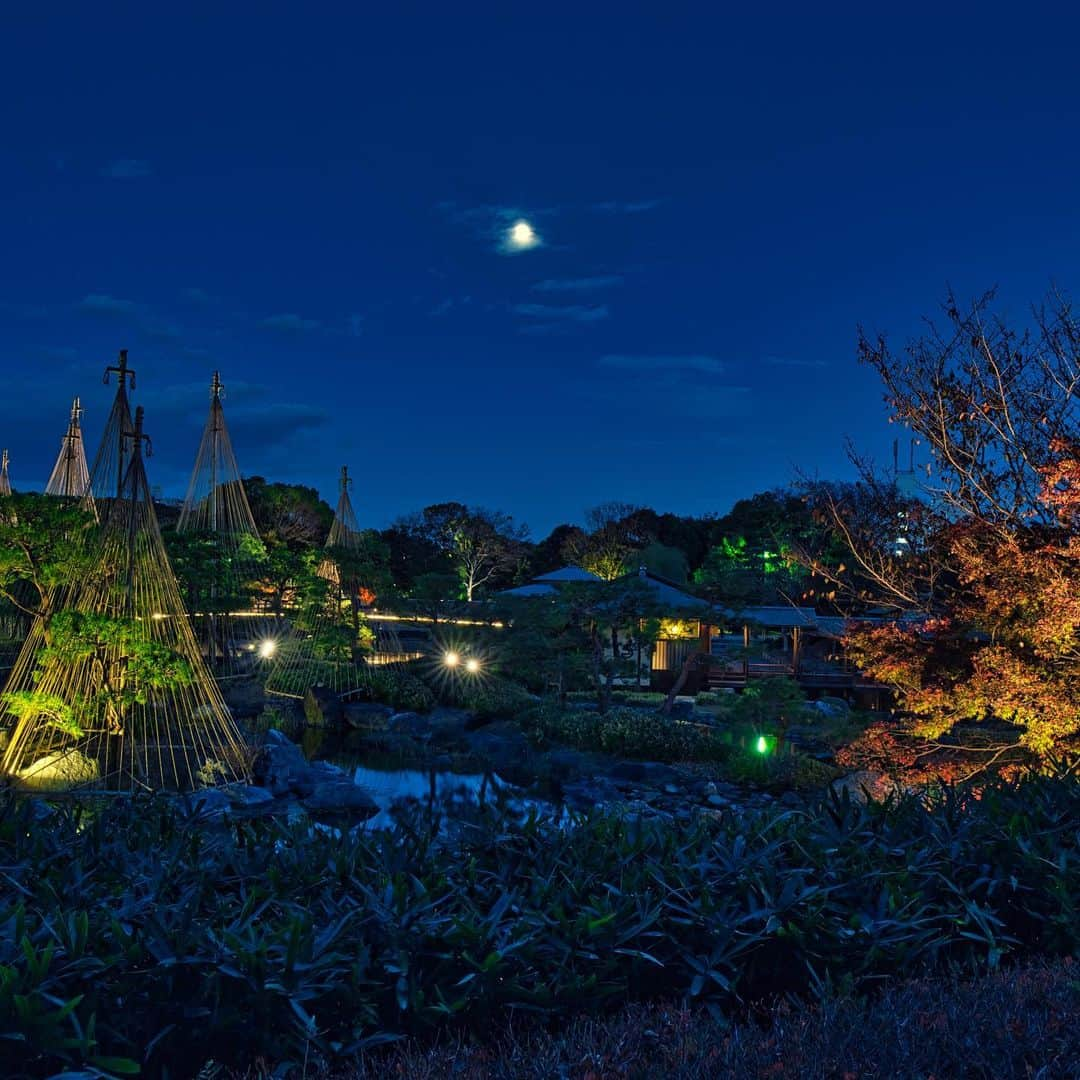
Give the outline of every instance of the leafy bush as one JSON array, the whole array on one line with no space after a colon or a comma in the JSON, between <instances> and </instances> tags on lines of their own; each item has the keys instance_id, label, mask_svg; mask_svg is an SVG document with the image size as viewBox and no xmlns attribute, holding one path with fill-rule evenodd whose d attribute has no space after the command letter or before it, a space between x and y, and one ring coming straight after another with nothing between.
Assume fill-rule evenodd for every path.
<instances>
[{"instance_id":1,"label":"leafy bush","mask_svg":"<svg viewBox=\"0 0 1080 1080\"><path fill-rule=\"evenodd\" d=\"M779 721L796 722L804 717L806 702L805 694L795 680L785 677L774 677L754 681L738 694L733 711L736 720L757 725L771 725Z\"/></svg>"},{"instance_id":2,"label":"leafy bush","mask_svg":"<svg viewBox=\"0 0 1080 1080\"><path fill-rule=\"evenodd\" d=\"M481 719L515 716L535 704L535 698L520 686L507 680L491 676L487 676L481 679L467 679L459 681L460 691L455 703L474 712Z\"/></svg>"},{"instance_id":3,"label":"leafy bush","mask_svg":"<svg viewBox=\"0 0 1080 1080\"><path fill-rule=\"evenodd\" d=\"M625 757L661 761L724 761L732 752L730 744L723 742L715 732L662 714L625 707L612 708L604 714L584 709L562 710L550 703L527 711L520 721L533 742L540 745L548 741L564 743L583 750L600 751Z\"/></svg>"},{"instance_id":4,"label":"leafy bush","mask_svg":"<svg viewBox=\"0 0 1080 1080\"><path fill-rule=\"evenodd\" d=\"M422 679L412 672L387 666L371 668L367 680L368 689L365 696L371 700L386 704L399 711L426 712L433 708L436 702L435 695Z\"/></svg>"},{"instance_id":5,"label":"leafy bush","mask_svg":"<svg viewBox=\"0 0 1080 1080\"><path fill-rule=\"evenodd\" d=\"M996 968L1005 956L1068 956L1080 949L1080 780L1063 770L1060 777L988 784L974 798L958 790L864 805L835 797L814 812L742 813L670 827L661 821L596 814L556 822L534 814L523 820L488 806L466 829L440 829L423 808L404 815L392 831L328 832L300 824L248 819L211 829L164 800L107 801L99 807L40 814L41 805L0 796L0 1032L7 1075L51 1075L67 1067L119 1072L137 1062L149 1074L193 1075L209 1057L226 1064L343 1057L388 1036L465 1023L482 1032L509 1009L561 1017L645 998L703 1000L722 1006L846 983L858 991L896 973Z\"/></svg>"},{"instance_id":6,"label":"leafy bush","mask_svg":"<svg viewBox=\"0 0 1080 1080\"><path fill-rule=\"evenodd\" d=\"M756 784L769 789L806 791L820 788L841 776L843 771L799 752L762 754L750 750L740 749L727 761L724 771L730 781Z\"/></svg>"}]
</instances>

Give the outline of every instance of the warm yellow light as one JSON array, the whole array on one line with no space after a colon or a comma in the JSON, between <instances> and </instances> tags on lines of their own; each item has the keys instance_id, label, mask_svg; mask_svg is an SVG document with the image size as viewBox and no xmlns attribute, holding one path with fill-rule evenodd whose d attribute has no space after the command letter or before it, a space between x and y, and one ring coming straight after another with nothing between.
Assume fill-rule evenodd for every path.
<instances>
[{"instance_id":1,"label":"warm yellow light","mask_svg":"<svg viewBox=\"0 0 1080 1080\"><path fill-rule=\"evenodd\" d=\"M454 651L449 651L444 654L443 661L446 666L452 668L457 666L460 662L460 657L458 653Z\"/></svg>"},{"instance_id":2,"label":"warm yellow light","mask_svg":"<svg viewBox=\"0 0 1080 1080\"><path fill-rule=\"evenodd\" d=\"M259 657L263 659L268 659L274 655L278 644L272 639L265 639L259 643L257 650Z\"/></svg>"},{"instance_id":3,"label":"warm yellow light","mask_svg":"<svg viewBox=\"0 0 1080 1080\"><path fill-rule=\"evenodd\" d=\"M477 674L480 670L480 661L475 658L469 658L466 662L465 667L466 671L472 674Z\"/></svg>"}]
</instances>

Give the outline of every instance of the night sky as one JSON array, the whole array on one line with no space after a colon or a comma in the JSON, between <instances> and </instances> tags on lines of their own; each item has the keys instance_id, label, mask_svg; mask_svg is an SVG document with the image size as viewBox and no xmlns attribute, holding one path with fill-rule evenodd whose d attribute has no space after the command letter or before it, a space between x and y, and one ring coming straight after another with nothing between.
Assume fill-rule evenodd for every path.
<instances>
[{"instance_id":1,"label":"night sky","mask_svg":"<svg viewBox=\"0 0 1080 1080\"><path fill-rule=\"evenodd\" d=\"M316 485L330 500L341 463L356 473L354 501L361 524L378 527L429 503L451 499L508 510L540 536L599 502L617 499L687 514L724 513L736 499L792 480L796 467L823 477L846 477L843 436L885 458L893 441L875 376L854 361L858 324L906 339L937 306L948 283L966 297L998 284L1004 307L1019 315L1053 283L1074 291L1080 254L1080 85L1076 22L1057 8L849 7L743 5L601 5L174 5L27 5L5 12L0 53L0 364L0 446L10 447L14 486L43 486L63 432L71 396L81 393L91 454L112 398L100 375L120 346L129 348L155 449L148 472L166 496L183 494L205 415L210 372L221 369L234 444L244 473Z\"/></svg>"}]
</instances>

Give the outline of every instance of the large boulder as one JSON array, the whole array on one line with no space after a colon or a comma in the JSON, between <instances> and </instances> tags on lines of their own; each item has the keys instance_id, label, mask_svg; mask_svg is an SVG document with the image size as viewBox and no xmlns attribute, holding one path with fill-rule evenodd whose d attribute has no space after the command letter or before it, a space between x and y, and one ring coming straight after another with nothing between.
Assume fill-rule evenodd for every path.
<instances>
[{"instance_id":1,"label":"large boulder","mask_svg":"<svg viewBox=\"0 0 1080 1080\"><path fill-rule=\"evenodd\" d=\"M300 778L307 775L309 768L306 758L300 748L279 732L270 729L266 734L261 752L257 755L253 768L253 777L258 785L264 787L274 796L284 795L293 789Z\"/></svg>"},{"instance_id":2,"label":"large boulder","mask_svg":"<svg viewBox=\"0 0 1080 1080\"><path fill-rule=\"evenodd\" d=\"M368 702L346 702L343 706L343 716L345 724L354 729L362 731L378 731L385 730L393 711L390 707L381 704Z\"/></svg>"},{"instance_id":3,"label":"large boulder","mask_svg":"<svg viewBox=\"0 0 1080 1080\"><path fill-rule=\"evenodd\" d=\"M344 723L344 707L339 695L329 688L322 686L312 686L306 691L303 702L305 718L308 724L315 727L338 728Z\"/></svg>"},{"instance_id":4,"label":"large boulder","mask_svg":"<svg viewBox=\"0 0 1080 1080\"><path fill-rule=\"evenodd\" d=\"M497 721L467 734L466 741L469 750L493 771L513 783L524 784L531 782L533 773L531 766L532 753L527 739L518 725L510 721Z\"/></svg>"},{"instance_id":5,"label":"large boulder","mask_svg":"<svg viewBox=\"0 0 1080 1080\"><path fill-rule=\"evenodd\" d=\"M321 816L344 816L366 818L374 816L380 808L370 794L363 788L347 779L334 778L317 782L309 793L302 800L302 804L310 813Z\"/></svg>"},{"instance_id":6,"label":"large boulder","mask_svg":"<svg viewBox=\"0 0 1080 1080\"><path fill-rule=\"evenodd\" d=\"M428 721L434 739L441 743L448 743L460 740L467 731L475 729L477 725L475 714L468 710L448 707L437 707L428 715Z\"/></svg>"},{"instance_id":7,"label":"large boulder","mask_svg":"<svg viewBox=\"0 0 1080 1080\"><path fill-rule=\"evenodd\" d=\"M96 782L100 779L100 771L97 761L75 749L45 754L18 773L20 786L35 791L61 791Z\"/></svg>"},{"instance_id":8,"label":"large boulder","mask_svg":"<svg viewBox=\"0 0 1080 1080\"><path fill-rule=\"evenodd\" d=\"M274 796L267 788L241 783L235 783L220 789L227 797L233 808L243 810L256 810L265 808L273 802Z\"/></svg>"},{"instance_id":9,"label":"large boulder","mask_svg":"<svg viewBox=\"0 0 1080 1080\"><path fill-rule=\"evenodd\" d=\"M189 814L193 817L221 823L231 812L232 804L225 791L219 788L203 788L186 795L184 804Z\"/></svg>"},{"instance_id":10,"label":"large boulder","mask_svg":"<svg viewBox=\"0 0 1080 1080\"><path fill-rule=\"evenodd\" d=\"M424 741L430 740L432 733L430 721L416 712L407 711L394 714L388 722L388 729L392 734L405 735L413 739Z\"/></svg>"}]
</instances>

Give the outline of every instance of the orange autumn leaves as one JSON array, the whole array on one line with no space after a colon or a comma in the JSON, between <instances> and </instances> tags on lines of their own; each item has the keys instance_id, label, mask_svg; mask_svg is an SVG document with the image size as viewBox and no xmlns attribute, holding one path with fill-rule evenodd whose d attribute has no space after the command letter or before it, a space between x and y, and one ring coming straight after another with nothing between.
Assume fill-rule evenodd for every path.
<instances>
[{"instance_id":1,"label":"orange autumn leaves","mask_svg":"<svg viewBox=\"0 0 1080 1080\"><path fill-rule=\"evenodd\" d=\"M1042 501L1056 514L1057 524L1008 527L973 518L946 525L944 539L956 577L941 617L915 625L856 628L847 642L852 656L871 676L895 689L911 735L924 740L939 740L965 722L1002 721L1015 726L1017 744L1038 757L1066 748L1080 731L1080 446L1059 439L1052 442L1053 462L1043 470Z\"/></svg>"}]
</instances>

